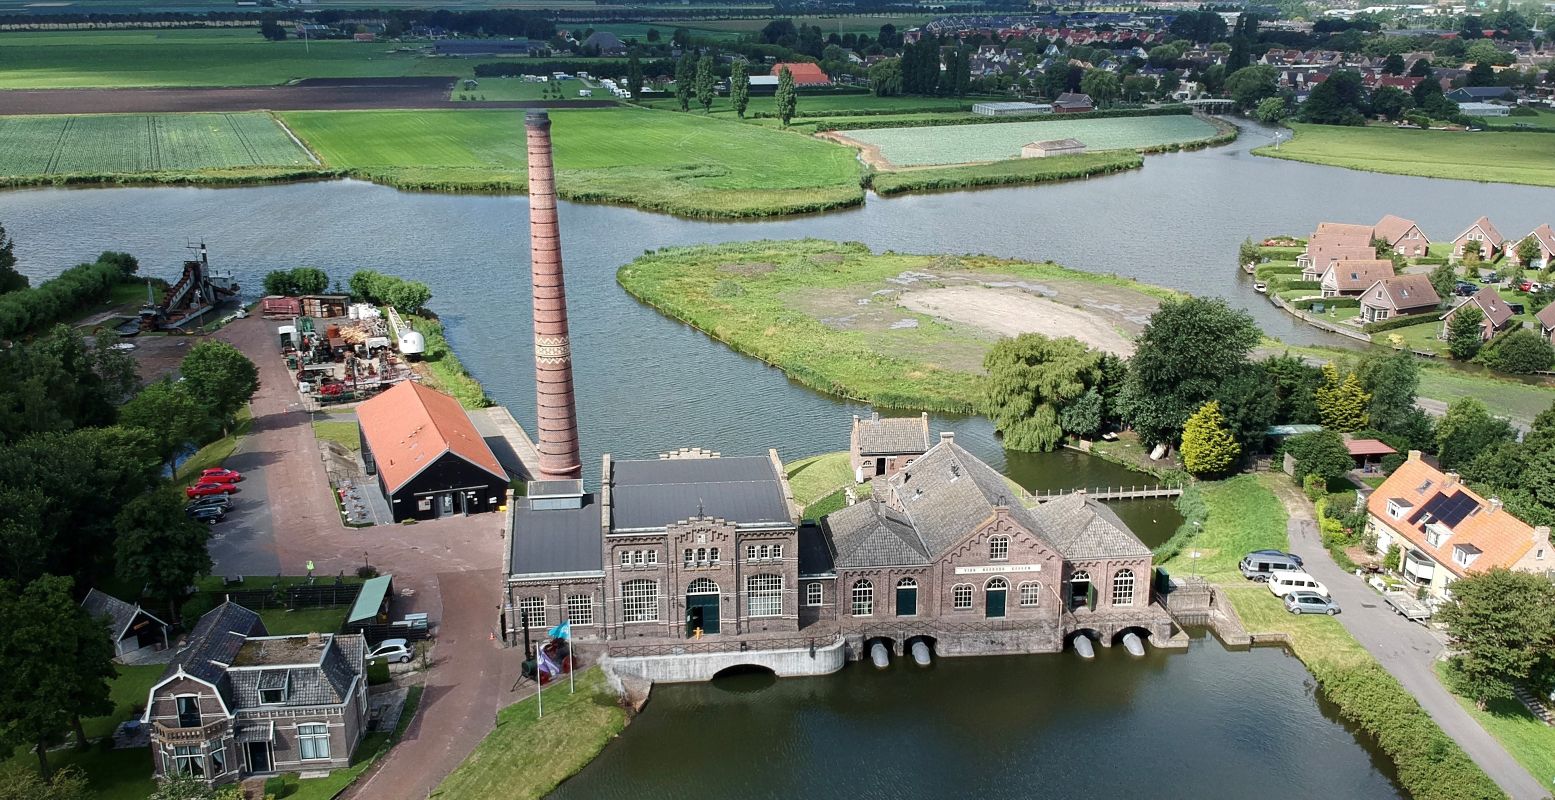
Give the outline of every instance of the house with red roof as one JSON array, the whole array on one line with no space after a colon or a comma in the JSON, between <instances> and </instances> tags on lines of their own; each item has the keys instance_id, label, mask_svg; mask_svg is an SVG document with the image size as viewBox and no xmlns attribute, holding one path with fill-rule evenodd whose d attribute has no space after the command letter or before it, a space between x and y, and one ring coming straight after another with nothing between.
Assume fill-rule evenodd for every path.
<instances>
[{"instance_id":1,"label":"house with red roof","mask_svg":"<svg viewBox=\"0 0 1555 800\"><path fill-rule=\"evenodd\" d=\"M498 510L503 507L510 478L457 399L407 380L360 404L357 409L362 455L368 475L375 475L392 511L394 521L435 518Z\"/></svg>"},{"instance_id":2,"label":"house with red roof","mask_svg":"<svg viewBox=\"0 0 1555 800\"><path fill-rule=\"evenodd\" d=\"M1486 286L1444 316L1439 338L1446 341L1453 318L1465 308L1472 306L1477 308L1481 311L1480 334L1482 341L1488 341L1497 334L1513 326L1515 314L1505 299L1491 286Z\"/></svg>"},{"instance_id":3,"label":"house with red roof","mask_svg":"<svg viewBox=\"0 0 1555 800\"><path fill-rule=\"evenodd\" d=\"M1549 224L1543 224L1518 241L1517 245L1507 246L1507 258L1514 264L1520 264L1521 258L1518 250L1522 242L1532 238L1537 243L1538 252L1525 268L1542 270L1555 265L1555 232Z\"/></svg>"},{"instance_id":4,"label":"house with red roof","mask_svg":"<svg viewBox=\"0 0 1555 800\"><path fill-rule=\"evenodd\" d=\"M1505 239L1486 216L1481 216L1474 223L1453 239L1453 247L1452 256L1453 260L1462 260L1466 248L1472 247L1480 250L1482 258L1487 261L1492 260L1504 247Z\"/></svg>"},{"instance_id":5,"label":"house with red roof","mask_svg":"<svg viewBox=\"0 0 1555 800\"><path fill-rule=\"evenodd\" d=\"M817 64L800 62L781 62L773 65L769 76L780 77L782 70L786 68L790 73L797 87L831 86L831 79Z\"/></svg>"}]
</instances>

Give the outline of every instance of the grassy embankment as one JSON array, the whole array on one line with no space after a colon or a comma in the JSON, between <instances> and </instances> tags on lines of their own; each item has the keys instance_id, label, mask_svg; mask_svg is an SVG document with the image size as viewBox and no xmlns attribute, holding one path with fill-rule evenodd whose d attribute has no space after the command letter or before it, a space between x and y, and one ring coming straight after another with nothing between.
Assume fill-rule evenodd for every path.
<instances>
[{"instance_id":1,"label":"grassy embankment","mask_svg":"<svg viewBox=\"0 0 1555 800\"><path fill-rule=\"evenodd\" d=\"M404 315L412 328L424 335L426 350L420 363L425 365L433 387L458 399L462 406L468 409L483 408L493 405L492 401L485 395L483 387L465 368L455 354L444 336L441 322L432 318L410 315Z\"/></svg>"},{"instance_id":2,"label":"grassy embankment","mask_svg":"<svg viewBox=\"0 0 1555 800\"><path fill-rule=\"evenodd\" d=\"M499 712L496 728L476 747L475 751L440 784L431 797L452 800L460 798L506 798L514 800L543 797L593 759L626 725L628 716L597 666L578 674L575 694L568 694L565 681L545 688L545 719L537 719L536 698L531 694Z\"/></svg>"},{"instance_id":3,"label":"grassy embankment","mask_svg":"<svg viewBox=\"0 0 1555 800\"><path fill-rule=\"evenodd\" d=\"M1281 474L1244 475L1203 487L1203 499L1207 511L1202 532L1191 541L1191 550L1200 551L1199 573L1221 585L1249 631L1286 633L1292 649L1316 679L1326 699L1334 703L1342 716L1365 732L1394 763L1400 783L1415 800L1463 800L1504 797L1500 790L1432 720L1416 700L1334 618L1320 615L1291 616L1264 586L1246 582L1236 570L1236 563L1247 551L1265 548L1288 549L1285 508L1270 487L1274 481L1289 480ZM1166 563L1168 570L1180 575L1189 571L1189 547Z\"/></svg>"},{"instance_id":4,"label":"grassy embankment","mask_svg":"<svg viewBox=\"0 0 1555 800\"><path fill-rule=\"evenodd\" d=\"M927 272L936 280L952 276L974 286L979 278L1043 280L1071 285L1092 284L1148 301L1175 296L1172 292L1111 276L1072 271L1051 263L1033 263L978 256L948 257L871 253L864 245L808 240L668 248L649 253L618 270L617 279L631 295L745 353L781 368L790 378L812 388L884 407L971 412L978 397L982 358L995 337L977 329L946 324L930 316L895 309L895 299L869 291L872 287L899 291L903 286L889 281L905 272ZM887 324L851 328L823 323L830 304L862 315L861 303L850 296L861 291L877 309L896 319ZM820 310L809 314L798 306L808 303Z\"/></svg>"},{"instance_id":5,"label":"grassy embankment","mask_svg":"<svg viewBox=\"0 0 1555 800\"><path fill-rule=\"evenodd\" d=\"M1032 184L1076 179L1140 168L1144 159L1136 153L1128 151L1106 151L1067 156L1008 160L974 165L879 172L871 177L871 187L882 196L913 192L957 189L984 186Z\"/></svg>"},{"instance_id":6,"label":"grassy embankment","mask_svg":"<svg viewBox=\"0 0 1555 800\"><path fill-rule=\"evenodd\" d=\"M1501 743L1503 747L1537 779L1543 780L1555 775L1555 728L1546 725L1531 714L1526 707L1516 700L1498 700L1490 702L1485 710L1480 710L1472 700L1459 696L1458 699L1464 710ZM1446 685L1445 674L1446 662L1437 662L1437 676Z\"/></svg>"},{"instance_id":7,"label":"grassy embankment","mask_svg":"<svg viewBox=\"0 0 1555 800\"><path fill-rule=\"evenodd\" d=\"M1291 125L1296 135L1276 150L1271 144L1252 151L1258 155L1373 172L1476 181L1555 186L1555 136L1536 132L1454 132L1371 127L1321 126L1295 123Z\"/></svg>"},{"instance_id":8,"label":"grassy embankment","mask_svg":"<svg viewBox=\"0 0 1555 800\"><path fill-rule=\"evenodd\" d=\"M796 502L801 506L803 518L816 519L846 506L846 489L851 486L859 499L871 496L870 484L854 484L849 452L841 451L800 459L784 466Z\"/></svg>"}]
</instances>

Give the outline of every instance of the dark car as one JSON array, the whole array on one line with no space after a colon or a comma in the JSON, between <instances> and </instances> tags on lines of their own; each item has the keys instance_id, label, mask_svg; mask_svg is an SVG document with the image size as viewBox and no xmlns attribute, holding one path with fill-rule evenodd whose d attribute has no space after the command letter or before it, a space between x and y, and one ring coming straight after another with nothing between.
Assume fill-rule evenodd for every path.
<instances>
[{"instance_id":1,"label":"dark car","mask_svg":"<svg viewBox=\"0 0 1555 800\"><path fill-rule=\"evenodd\" d=\"M1461 296L1472 296L1480 290L1475 285L1464 282L1460 282L1455 285L1454 294Z\"/></svg>"},{"instance_id":2,"label":"dark car","mask_svg":"<svg viewBox=\"0 0 1555 800\"><path fill-rule=\"evenodd\" d=\"M197 498L187 503L185 507L186 512L203 507L213 507L229 510L233 503L233 499L230 495L222 494L215 494Z\"/></svg>"},{"instance_id":3,"label":"dark car","mask_svg":"<svg viewBox=\"0 0 1555 800\"><path fill-rule=\"evenodd\" d=\"M1304 566L1304 560L1298 555L1275 549L1264 549L1251 552L1249 556L1257 555L1276 556L1282 556L1288 558L1293 561L1299 566Z\"/></svg>"},{"instance_id":4,"label":"dark car","mask_svg":"<svg viewBox=\"0 0 1555 800\"><path fill-rule=\"evenodd\" d=\"M214 506L206 506L193 509L186 512L192 520L209 524L215 524L223 520L225 516L225 509Z\"/></svg>"}]
</instances>

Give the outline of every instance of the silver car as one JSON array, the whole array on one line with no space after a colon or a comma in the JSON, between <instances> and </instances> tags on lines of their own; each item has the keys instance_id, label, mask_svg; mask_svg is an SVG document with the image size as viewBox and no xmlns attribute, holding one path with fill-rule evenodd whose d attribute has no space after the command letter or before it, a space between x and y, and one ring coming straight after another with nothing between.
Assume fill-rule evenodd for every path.
<instances>
[{"instance_id":1,"label":"silver car","mask_svg":"<svg viewBox=\"0 0 1555 800\"><path fill-rule=\"evenodd\" d=\"M1331 599L1313 591L1305 590L1297 590L1286 593L1283 603L1287 611L1293 614L1310 614L1323 613L1331 616L1340 613L1340 607Z\"/></svg>"}]
</instances>

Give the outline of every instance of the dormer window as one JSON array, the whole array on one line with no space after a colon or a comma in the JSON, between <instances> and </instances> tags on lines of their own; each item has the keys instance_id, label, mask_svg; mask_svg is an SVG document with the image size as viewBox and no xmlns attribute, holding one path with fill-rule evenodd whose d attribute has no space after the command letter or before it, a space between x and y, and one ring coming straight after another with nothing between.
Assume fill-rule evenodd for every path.
<instances>
[{"instance_id":1,"label":"dormer window","mask_svg":"<svg viewBox=\"0 0 1555 800\"><path fill-rule=\"evenodd\" d=\"M1397 499L1389 499L1387 502L1387 513L1389 517L1395 520L1401 520L1410 509L1409 505Z\"/></svg>"},{"instance_id":2,"label":"dormer window","mask_svg":"<svg viewBox=\"0 0 1555 800\"><path fill-rule=\"evenodd\" d=\"M1431 523L1426 528L1426 535L1428 543L1433 547L1440 547L1445 541L1451 537L1452 533L1447 527L1439 523Z\"/></svg>"},{"instance_id":3,"label":"dormer window","mask_svg":"<svg viewBox=\"0 0 1555 800\"><path fill-rule=\"evenodd\" d=\"M1479 549L1471 545L1461 544L1453 547L1453 559L1456 564L1462 567L1468 567L1478 558L1481 553Z\"/></svg>"},{"instance_id":4,"label":"dormer window","mask_svg":"<svg viewBox=\"0 0 1555 800\"><path fill-rule=\"evenodd\" d=\"M261 705L277 705L284 704L287 698L289 685L289 671L283 670L267 670L261 673L258 689L259 701Z\"/></svg>"}]
</instances>

